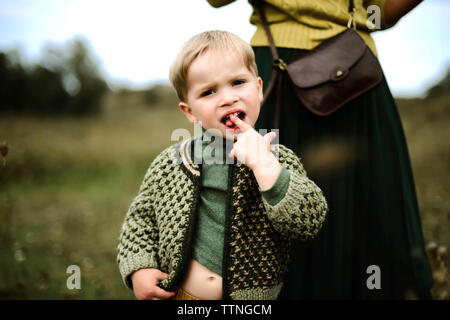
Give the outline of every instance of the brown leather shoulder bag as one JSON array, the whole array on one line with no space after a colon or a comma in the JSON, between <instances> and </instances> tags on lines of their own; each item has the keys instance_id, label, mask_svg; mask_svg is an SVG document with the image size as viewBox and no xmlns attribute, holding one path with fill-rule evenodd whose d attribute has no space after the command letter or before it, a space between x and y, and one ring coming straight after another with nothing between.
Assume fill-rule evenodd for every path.
<instances>
[{"instance_id":1,"label":"brown leather shoulder bag","mask_svg":"<svg viewBox=\"0 0 450 320\"><path fill-rule=\"evenodd\" d=\"M279 56L264 12L262 1L254 1L269 41L274 66L271 77L264 93L263 105L276 84L277 88L276 105L274 124L275 128L278 128L281 108L281 89L282 73L286 71L296 95L302 104L316 115L326 116L331 114L348 102L366 92L381 82L383 73L378 60L355 30L356 26L353 16L355 10L353 0L349 2L349 21L346 30L334 37L323 42L314 49L307 52L287 65Z\"/></svg>"}]
</instances>

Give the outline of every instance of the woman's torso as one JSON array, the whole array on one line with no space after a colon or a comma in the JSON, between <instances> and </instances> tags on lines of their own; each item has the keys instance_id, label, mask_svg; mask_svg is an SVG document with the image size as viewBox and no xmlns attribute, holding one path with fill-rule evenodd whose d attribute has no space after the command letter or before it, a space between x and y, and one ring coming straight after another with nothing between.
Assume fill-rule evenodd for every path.
<instances>
[{"instance_id":1,"label":"woman's torso","mask_svg":"<svg viewBox=\"0 0 450 320\"><path fill-rule=\"evenodd\" d=\"M264 8L276 46L281 47L311 50L324 41L337 35L346 29L349 18L349 0L274 0L266 0ZM368 11L368 7L374 4L378 7L380 13L384 11L384 0L354 0L355 10L355 18L357 31L372 51L376 54L376 46L369 32L375 31L386 27L381 14L378 25L373 24L378 20L372 19L367 19L376 11ZM268 46L268 39L255 9L249 21L258 27L257 28L250 42L251 46Z\"/></svg>"}]
</instances>

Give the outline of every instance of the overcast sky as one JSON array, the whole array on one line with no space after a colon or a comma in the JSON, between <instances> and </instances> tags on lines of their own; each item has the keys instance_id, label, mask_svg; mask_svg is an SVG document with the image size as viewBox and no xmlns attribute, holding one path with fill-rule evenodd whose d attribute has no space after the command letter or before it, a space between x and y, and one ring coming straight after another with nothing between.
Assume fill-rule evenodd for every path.
<instances>
[{"instance_id":1,"label":"overcast sky","mask_svg":"<svg viewBox=\"0 0 450 320\"><path fill-rule=\"evenodd\" d=\"M167 81L169 66L181 44L193 35L206 30L219 29L231 31L249 41L255 29L249 22L251 8L246 0L241 0L220 9L214 9L204 0L170 0L160 1L138 0L0 0L0 50L5 51L17 48L21 50L25 61L38 61L43 47L50 42L62 45L75 36L80 35L86 39L98 59L100 70L113 87L123 84L136 88L141 88L157 81ZM374 34L382 66L393 93L397 96L421 96L429 86L443 76L450 63L450 0L426 0L412 12L406 16L392 29Z\"/></svg>"}]
</instances>

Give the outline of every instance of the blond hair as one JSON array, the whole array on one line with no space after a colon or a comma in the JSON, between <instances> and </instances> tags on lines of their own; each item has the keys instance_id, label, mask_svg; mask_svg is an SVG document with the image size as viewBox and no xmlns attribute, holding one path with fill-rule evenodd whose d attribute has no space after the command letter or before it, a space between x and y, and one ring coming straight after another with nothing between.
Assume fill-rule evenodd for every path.
<instances>
[{"instance_id":1,"label":"blond hair","mask_svg":"<svg viewBox=\"0 0 450 320\"><path fill-rule=\"evenodd\" d=\"M258 73L254 53L250 45L235 34L225 31L214 30L201 33L193 37L185 43L176 57L170 69L170 80L180 100L186 102L187 80L187 74L190 66L196 58L208 50L222 52L230 50L241 56L246 67L257 77Z\"/></svg>"}]
</instances>

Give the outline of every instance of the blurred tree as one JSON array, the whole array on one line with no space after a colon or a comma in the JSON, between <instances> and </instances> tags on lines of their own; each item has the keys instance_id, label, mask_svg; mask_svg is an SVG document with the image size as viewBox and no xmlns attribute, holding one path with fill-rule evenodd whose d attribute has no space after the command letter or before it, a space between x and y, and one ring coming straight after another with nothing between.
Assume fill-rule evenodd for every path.
<instances>
[{"instance_id":1,"label":"blurred tree","mask_svg":"<svg viewBox=\"0 0 450 320\"><path fill-rule=\"evenodd\" d=\"M0 110L2 110L6 105L10 104L8 90L8 86L10 83L10 77L8 67L8 58L6 54L0 52Z\"/></svg>"},{"instance_id":2,"label":"blurred tree","mask_svg":"<svg viewBox=\"0 0 450 320\"><path fill-rule=\"evenodd\" d=\"M108 86L101 76L93 57L84 41L79 38L71 41L67 47L60 48L53 45L48 45L43 54L40 65L25 67L20 64L19 53L0 53L0 112L18 114L31 113L44 116L65 114L74 115L86 115L95 114L100 111L100 101L104 93L108 90Z\"/></svg>"},{"instance_id":3,"label":"blurred tree","mask_svg":"<svg viewBox=\"0 0 450 320\"><path fill-rule=\"evenodd\" d=\"M429 89L427 91L427 95L426 93L427 98L430 97L436 96L450 91L450 67L448 67L447 70L446 76L440 81Z\"/></svg>"},{"instance_id":4,"label":"blurred tree","mask_svg":"<svg viewBox=\"0 0 450 320\"><path fill-rule=\"evenodd\" d=\"M13 52L8 54L0 53L0 111L10 111L14 110L18 113L24 112L26 101L27 73L25 69L19 64L20 58L18 52Z\"/></svg>"},{"instance_id":5,"label":"blurred tree","mask_svg":"<svg viewBox=\"0 0 450 320\"><path fill-rule=\"evenodd\" d=\"M71 96L72 97L70 107L74 114L78 114L80 115L100 112L100 101L104 93L107 91L108 87L106 83L101 77L95 62L91 56L85 43L80 39L75 39L70 46L70 54L65 65L67 68L64 75L64 82L66 89Z\"/></svg>"},{"instance_id":6,"label":"blurred tree","mask_svg":"<svg viewBox=\"0 0 450 320\"><path fill-rule=\"evenodd\" d=\"M29 109L33 113L47 116L61 113L61 111L56 108L61 108L69 103L70 98L62 83L62 75L59 73L37 65L30 70L27 77L28 85L27 84L28 91L26 96L27 100L25 107Z\"/></svg>"},{"instance_id":7,"label":"blurred tree","mask_svg":"<svg viewBox=\"0 0 450 320\"><path fill-rule=\"evenodd\" d=\"M171 86L165 83L158 83L153 85L148 89L146 90L145 97L145 102L148 106L163 105L178 105L178 99L174 90Z\"/></svg>"}]
</instances>

